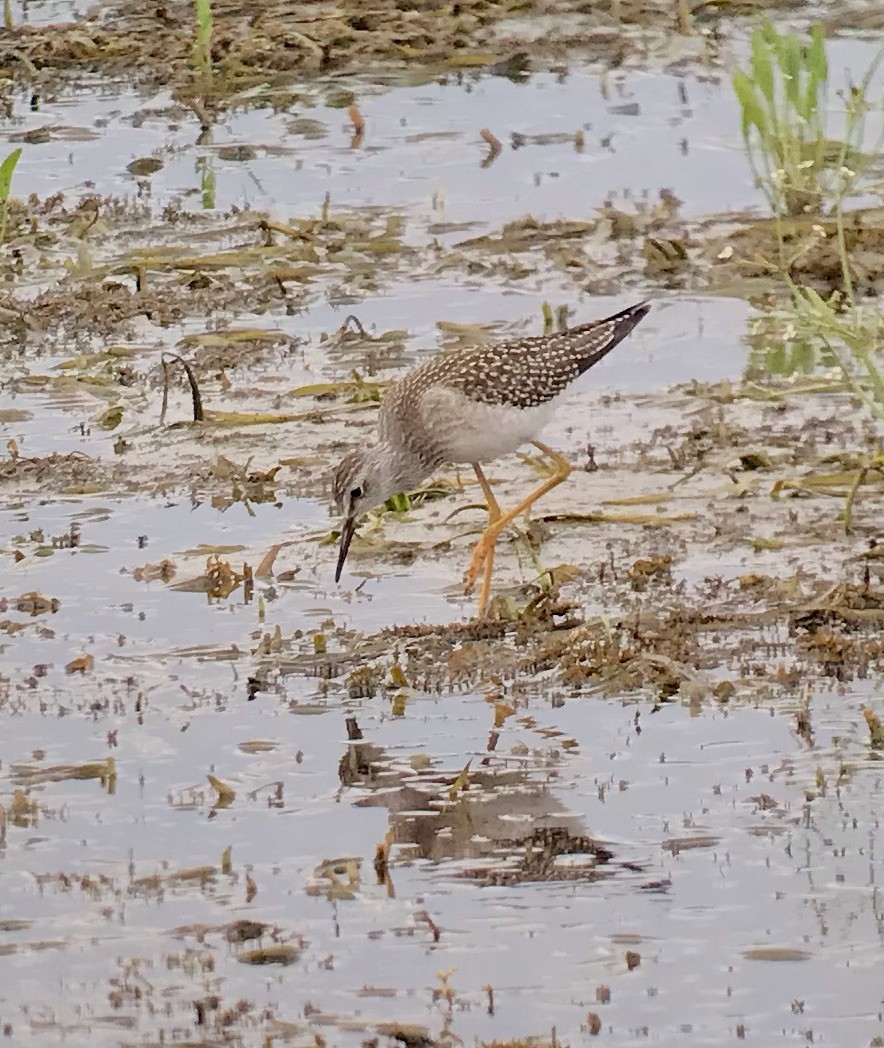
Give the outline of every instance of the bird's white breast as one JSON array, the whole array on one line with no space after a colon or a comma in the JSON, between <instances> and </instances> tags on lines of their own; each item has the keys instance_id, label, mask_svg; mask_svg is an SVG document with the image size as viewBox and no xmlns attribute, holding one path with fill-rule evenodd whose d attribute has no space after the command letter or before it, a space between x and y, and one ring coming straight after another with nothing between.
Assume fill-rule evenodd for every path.
<instances>
[{"instance_id":1,"label":"bird's white breast","mask_svg":"<svg viewBox=\"0 0 884 1048\"><path fill-rule=\"evenodd\" d=\"M423 425L450 462L487 462L511 453L538 436L555 412L555 401L528 408L484 404L473 400L451 387L438 386L426 391L421 400L421 412Z\"/></svg>"}]
</instances>

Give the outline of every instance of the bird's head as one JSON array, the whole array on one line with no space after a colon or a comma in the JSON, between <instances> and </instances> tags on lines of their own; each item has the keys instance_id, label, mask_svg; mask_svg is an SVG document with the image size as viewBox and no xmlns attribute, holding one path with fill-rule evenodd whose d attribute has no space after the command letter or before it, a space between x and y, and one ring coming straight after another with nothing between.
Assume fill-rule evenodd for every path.
<instances>
[{"instance_id":1,"label":"bird's head","mask_svg":"<svg viewBox=\"0 0 884 1048\"><path fill-rule=\"evenodd\" d=\"M370 444L349 454L341 461L334 474L333 481L333 496L337 507L343 516L339 554L334 581L339 581L351 542L359 519L369 510L409 487L410 473L394 450L383 444Z\"/></svg>"}]
</instances>

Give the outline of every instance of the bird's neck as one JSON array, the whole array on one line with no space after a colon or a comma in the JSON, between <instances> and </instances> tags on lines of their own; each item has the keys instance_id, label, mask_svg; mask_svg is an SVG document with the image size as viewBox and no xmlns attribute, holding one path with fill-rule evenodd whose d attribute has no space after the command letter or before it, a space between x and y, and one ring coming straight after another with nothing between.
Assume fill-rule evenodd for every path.
<instances>
[{"instance_id":1,"label":"bird's neck","mask_svg":"<svg viewBox=\"0 0 884 1048\"><path fill-rule=\"evenodd\" d=\"M387 456L392 468L392 480L396 485L396 492L409 492L415 490L439 464L434 456L426 454L423 450L413 448L405 444L394 444L382 442L379 449L381 454Z\"/></svg>"}]
</instances>

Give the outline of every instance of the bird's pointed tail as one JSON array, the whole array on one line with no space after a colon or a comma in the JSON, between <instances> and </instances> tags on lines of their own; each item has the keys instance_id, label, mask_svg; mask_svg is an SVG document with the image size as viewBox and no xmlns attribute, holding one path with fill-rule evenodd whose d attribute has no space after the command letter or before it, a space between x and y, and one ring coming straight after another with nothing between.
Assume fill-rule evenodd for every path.
<instances>
[{"instance_id":1,"label":"bird's pointed tail","mask_svg":"<svg viewBox=\"0 0 884 1048\"><path fill-rule=\"evenodd\" d=\"M644 301L601 320L594 321L568 329L567 335L580 342L583 353L580 365L580 373L585 372L605 356L630 334L651 309L651 303Z\"/></svg>"}]
</instances>

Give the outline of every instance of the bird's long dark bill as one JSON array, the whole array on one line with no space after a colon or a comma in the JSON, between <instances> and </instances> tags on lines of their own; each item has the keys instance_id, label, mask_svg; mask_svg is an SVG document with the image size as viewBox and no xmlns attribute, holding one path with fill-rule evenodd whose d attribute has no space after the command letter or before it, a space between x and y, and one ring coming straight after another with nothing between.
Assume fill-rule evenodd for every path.
<instances>
[{"instance_id":1,"label":"bird's long dark bill","mask_svg":"<svg viewBox=\"0 0 884 1048\"><path fill-rule=\"evenodd\" d=\"M335 583L339 582L347 556L352 539L356 529L356 522L355 518L345 518L341 531L339 553L335 576Z\"/></svg>"}]
</instances>

